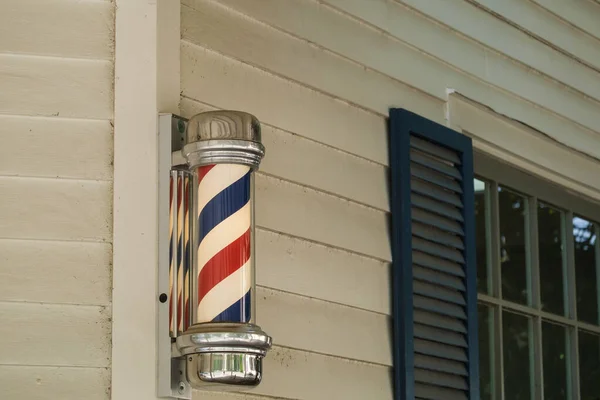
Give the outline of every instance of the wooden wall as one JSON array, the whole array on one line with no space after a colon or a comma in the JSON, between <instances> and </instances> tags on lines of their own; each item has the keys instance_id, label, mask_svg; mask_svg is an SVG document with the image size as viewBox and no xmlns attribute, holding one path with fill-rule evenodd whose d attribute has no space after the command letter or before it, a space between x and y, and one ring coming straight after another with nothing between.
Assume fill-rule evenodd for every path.
<instances>
[{"instance_id":1,"label":"wooden wall","mask_svg":"<svg viewBox=\"0 0 600 400\"><path fill-rule=\"evenodd\" d=\"M252 395L196 393L196 399L392 399L389 271L390 267L387 172L388 161L386 119L389 107L403 107L473 136L476 147L589 197L600 199L596 184L600 171L600 30L600 4L586 0L576 0L567 8L561 0L512 1L414 0L183 0L181 8L181 112L186 118L198 112L215 109L239 109L255 114L262 122L267 154L257 178L257 245L258 323L274 337L275 345L265 362L265 380Z\"/></svg>"},{"instance_id":2,"label":"wooden wall","mask_svg":"<svg viewBox=\"0 0 600 400\"><path fill-rule=\"evenodd\" d=\"M103 400L110 398L112 217L112 153L114 4L107 0L4 0L0 7L0 321L0 398L8 400L76 399Z\"/></svg>"}]
</instances>

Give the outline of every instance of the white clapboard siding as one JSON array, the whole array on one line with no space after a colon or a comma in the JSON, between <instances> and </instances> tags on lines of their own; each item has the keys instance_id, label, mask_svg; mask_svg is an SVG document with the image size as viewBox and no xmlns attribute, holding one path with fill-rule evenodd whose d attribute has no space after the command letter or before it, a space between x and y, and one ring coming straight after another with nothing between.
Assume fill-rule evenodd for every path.
<instances>
[{"instance_id":1,"label":"white clapboard siding","mask_svg":"<svg viewBox=\"0 0 600 400\"><path fill-rule=\"evenodd\" d=\"M264 370L269 372L264 374L262 383L253 393L282 398L305 400L328 400L335 399L356 400L373 399L384 400L393 398L391 375L391 371L389 367L370 364L276 346L274 346L264 361Z\"/></svg>"},{"instance_id":2,"label":"white clapboard siding","mask_svg":"<svg viewBox=\"0 0 600 400\"><path fill-rule=\"evenodd\" d=\"M44 239L85 240L103 241L110 240L112 225L112 192L110 182L81 181L77 180L0 177L0 238Z\"/></svg>"},{"instance_id":3,"label":"white clapboard siding","mask_svg":"<svg viewBox=\"0 0 600 400\"><path fill-rule=\"evenodd\" d=\"M383 164L388 163L386 124L386 120L381 116L358 108L255 68L186 42L182 42L181 64L182 94L186 97L203 101L215 107L227 109L241 109L256 115L258 119L272 125L364 157Z\"/></svg>"},{"instance_id":4,"label":"white clapboard siding","mask_svg":"<svg viewBox=\"0 0 600 400\"><path fill-rule=\"evenodd\" d=\"M94 305L106 305L110 304L111 286L111 269L112 247L105 243L91 243L4 239L0 240L0 301L16 301Z\"/></svg>"},{"instance_id":5,"label":"white clapboard siding","mask_svg":"<svg viewBox=\"0 0 600 400\"><path fill-rule=\"evenodd\" d=\"M262 140L267 150L266 155L260 165L260 171L287 180L324 191L374 207L385 211L389 211L389 202L387 168L381 165L291 133L262 123ZM187 98L181 100L181 115L188 118L200 112L215 110L215 108Z\"/></svg>"},{"instance_id":6,"label":"white clapboard siding","mask_svg":"<svg viewBox=\"0 0 600 400\"><path fill-rule=\"evenodd\" d=\"M55 177L107 180L112 177L112 128L108 120L91 120L69 119L54 117L31 117L0 115L0 175Z\"/></svg>"},{"instance_id":7,"label":"white clapboard siding","mask_svg":"<svg viewBox=\"0 0 600 400\"><path fill-rule=\"evenodd\" d=\"M0 365L0 392L3 400L83 400L110 400L110 371L106 368L53 367L49 366L12 366Z\"/></svg>"},{"instance_id":8,"label":"white clapboard siding","mask_svg":"<svg viewBox=\"0 0 600 400\"><path fill-rule=\"evenodd\" d=\"M264 361L264 374L262 384L248 393L214 392L194 391L193 400L255 400L263 399L262 394L274 399L321 400L341 399L356 400L373 399L382 400L393 399L391 375L391 371L388 367L352 361L339 358L301 351L275 345L268 354Z\"/></svg>"},{"instance_id":9,"label":"white clapboard siding","mask_svg":"<svg viewBox=\"0 0 600 400\"><path fill-rule=\"evenodd\" d=\"M392 2L384 0L374 0L367 2L359 0L325 0L326 3L382 29L396 37L421 49L451 64L484 80L501 85L501 81L488 75L486 70L480 67L486 63L502 62L504 68L519 70L522 76L526 70L521 66L503 62L475 41L464 38L412 10L399 2ZM477 13L478 24L487 27L477 31L477 36L471 37L511 57L595 98L600 98L600 83L596 84L596 80L600 80L600 73L588 67L507 24L494 18L481 10L474 9L466 3L461 1L452 3L452 7L466 8L473 16Z\"/></svg>"},{"instance_id":10,"label":"white clapboard siding","mask_svg":"<svg viewBox=\"0 0 600 400\"><path fill-rule=\"evenodd\" d=\"M328 247L324 245L264 230L259 228L256 235L256 280L259 285L360 308L390 315L391 304L390 277L390 264L370 258Z\"/></svg>"},{"instance_id":11,"label":"white clapboard siding","mask_svg":"<svg viewBox=\"0 0 600 400\"><path fill-rule=\"evenodd\" d=\"M9 302L0 302L0 338L0 364L62 366L108 367L110 363L110 326L111 322L109 309L105 307L61 305Z\"/></svg>"},{"instance_id":12,"label":"white clapboard siding","mask_svg":"<svg viewBox=\"0 0 600 400\"><path fill-rule=\"evenodd\" d=\"M96 60L72 59L9 54L0 54L0 114L11 114L53 116L104 119L112 119L113 109L112 89L113 85L113 65L112 61Z\"/></svg>"},{"instance_id":13,"label":"white clapboard siding","mask_svg":"<svg viewBox=\"0 0 600 400\"><path fill-rule=\"evenodd\" d=\"M597 160L578 154L572 150L553 141L538 132L504 118L496 116L484 108L475 105L457 96L451 96L449 107L450 124L454 129L461 130L479 140L474 146L503 158L510 153L518 159L508 161L522 167L526 170L537 169L539 174L552 180L562 186L573 189L593 198L600 199L600 191L597 184L600 173L600 164Z\"/></svg>"},{"instance_id":14,"label":"white clapboard siding","mask_svg":"<svg viewBox=\"0 0 600 400\"><path fill-rule=\"evenodd\" d=\"M256 189L256 225L267 229L315 241L387 261L391 260L391 252L388 234L388 213L344 200L337 197L274 178L258 174L255 181Z\"/></svg>"},{"instance_id":15,"label":"white clapboard siding","mask_svg":"<svg viewBox=\"0 0 600 400\"><path fill-rule=\"evenodd\" d=\"M431 57L418 50L382 33L380 29L368 26L358 19L353 19L314 1L282 3L277 0L219 0L255 18L317 44L371 68L409 84L441 99L445 99L447 89L452 88L467 96L482 102L488 101L488 89L482 80L505 89L592 129L597 129L600 124L600 115L598 104L561 84L537 74L494 52L488 51L475 67L484 77L478 77L449 68L447 64ZM453 5L441 0L420 3L433 4L442 3L451 9L443 14L461 14Z\"/></svg>"},{"instance_id":16,"label":"white clapboard siding","mask_svg":"<svg viewBox=\"0 0 600 400\"><path fill-rule=\"evenodd\" d=\"M529 1L513 0L504 0L500 1L490 0L475 0L478 4L488 9L536 36L596 68L600 69L600 40L561 20L551 13ZM598 20L595 25L600 25Z\"/></svg>"},{"instance_id":17,"label":"white clapboard siding","mask_svg":"<svg viewBox=\"0 0 600 400\"><path fill-rule=\"evenodd\" d=\"M182 85L183 92L190 97L208 102L218 98L222 108L253 110L262 122L272 124L335 147L348 149L340 135L340 140L332 140L331 129L311 128L317 123L331 125L326 115L307 106L304 101L294 114L294 105L285 100L292 97L297 101L296 86L292 84L262 85L266 88L274 87L272 90L261 90L255 82L273 81L280 82L277 78L262 74L247 66L227 60L220 60L221 68L206 68L210 64L205 62L205 68L192 70L186 61L185 50L187 45L183 45L184 52L182 60L182 69L189 72L190 77L183 76ZM471 98L476 99L500 114L507 115L538 129L558 141L577 150L595 157L600 157L600 136L595 132L531 103L485 85L481 85L476 92L468 92ZM376 129L382 129L382 138L387 135L385 124L379 125L355 134L363 139L364 146L353 146L356 154L387 164L387 145L383 146L386 155L368 155L376 151L366 147L371 144L365 141L364 131L371 132L369 137L372 141ZM211 109L205 105L199 105L184 96L181 104L182 112L189 116L204 109ZM346 126L344 122L351 119L352 107L347 107L346 116L340 115L337 120L342 122L348 133L357 125ZM208 77L210 81L195 90L189 87L188 81L200 84L202 77L210 73ZM248 73L254 72L247 81L240 76L245 72L232 73L229 69L239 69ZM306 110L310 112L304 119L300 120L294 116ZM208 52L212 60L219 59L217 55ZM256 93L260 93L261 103L257 102ZM218 88L228 87L226 91ZM190 51L197 49L190 46ZM226 76L222 71L228 71ZM291 118L281 118L287 116Z\"/></svg>"},{"instance_id":18,"label":"white clapboard siding","mask_svg":"<svg viewBox=\"0 0 600 400\"><path fill-rule=\"evenodd\" d=\"M114 39L113 25L114 17L113 11L114 5L107 1L49 0L3 0L0 15L0 52L60 56L67 57L103 59L111 59Z\"/></svg>"},{"instance_id":19,"label":"white clapboard siding","mask_svg":"<svg viewBox=\"0 0 600 400\"><path fill-rule=\"evenodd\" d=\"M257 21L248 19L241 14L208 0L185 0L182 10L182 37L190 42L219 52L302 83L317 90L326 92L334 96L370 109L386 116L390 107L402 107L438 121L443 117L443 104L440 100L416 90L404 84L317 47L301 39L291 36ZM330 74L322 71L336 71Z\"/></svg>"},{"instance_id":20,"label":"white clapboard siding","mask_svg":"<svg viewBox=\"0 0 600 400\"><path fill-rule=\"evenodd\" d=\"M573 0L569 1L559 0L531 0L573 25L587 32L600 40L600 24L597 22L600 21L600 3L590 0Z\"/></svg>"},{"instance_id":21,"label":"white clapboard siding","mask_svg":"<svg viewBox=\"0 0 600 400\"><path fill-rule=\"evenodd\" d=\"M391 366L392 351L391 334L391 319L385 315L324 301L259 287L256 294L257 300L257 323L272 336L278 345L324 354L359 360ZM320 279L320 275L315 275L313 279Z\"/></svg>"}]
</instances>

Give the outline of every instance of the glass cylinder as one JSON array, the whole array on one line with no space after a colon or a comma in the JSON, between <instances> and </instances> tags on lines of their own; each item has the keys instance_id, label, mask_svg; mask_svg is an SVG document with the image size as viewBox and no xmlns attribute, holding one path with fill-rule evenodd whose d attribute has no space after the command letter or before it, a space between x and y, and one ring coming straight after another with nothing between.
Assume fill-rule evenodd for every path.
<instances>
[{"instance_id":1,"label":"glass cylinder","mask_svg":"<svg viewBox=\"0 0 600 400\"><path fill-rule=\"evenodd\" d=\"M255 319L254 226L254 185L253 170L249 165L229 163L204 164L190 167L194 188L192 195L193 199L192 236L193 234L192 260L197 286L193 293L195 297L192 323L254 323Z\"/></svg>"}]
</instances>

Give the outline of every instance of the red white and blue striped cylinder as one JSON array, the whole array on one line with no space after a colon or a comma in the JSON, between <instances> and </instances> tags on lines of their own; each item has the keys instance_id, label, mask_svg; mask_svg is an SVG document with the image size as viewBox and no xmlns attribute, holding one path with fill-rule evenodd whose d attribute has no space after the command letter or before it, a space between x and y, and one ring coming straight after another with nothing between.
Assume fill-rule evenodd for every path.
<instances>
[{"instance_id":1,"label":"red white and blue striped cylinder","mask_svg":"<svg viewBox=\"0 0 600 400\"><path fill-rule=\"evenodd\" d=\"M197 167L193 170L197 187L195 220L196 250L195 262L197 275L197 307L194 323L218 322L251 323L254 318L254 287L252 199L253 195L252 169L248 166L239 164L212 164Z\"/></svg>"}]
</instances>

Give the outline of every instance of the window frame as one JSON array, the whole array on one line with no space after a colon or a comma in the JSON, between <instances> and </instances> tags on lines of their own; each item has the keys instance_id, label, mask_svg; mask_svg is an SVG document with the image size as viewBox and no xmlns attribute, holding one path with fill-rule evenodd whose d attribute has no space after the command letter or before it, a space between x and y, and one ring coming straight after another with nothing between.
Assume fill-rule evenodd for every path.
<instances>
[{"instance_id":1,"label":"window frame","mask_svg":"<svg viewBox=\"0 0 600 400\"><path fill-rule=\"evenodd\" d=\"M487 289L489 294L477 293L478 303L493 308L491 329L494 340L493 346L495 355L493 362L494 395L496 399L504 399L504 368L503 361L502 318L503 310L531 317L533 324L533 373L534 399L540 400L544 398L544 380L542 353L542 321L544 320L566 327L566 341L570 357L567 367L570 389L569 399L578 399L580 391L578 331L583 331L600 336L600 326L577 320L575 254L572 229L565 229L566 271L567 282L564 287L567 302L564 306L566 311L565 315L558 315L542 310L539 262L537 251L530 251L528 256L531 269L531 305L523 305L502 299L502 289L500 257L498 185L514 190L527 197L528 210L527 239L534 249L538 249L538 219L537 210L539 202L558 208L564 213L564 223L571 223L574 215L600 223L600 203L585 197L544 179L530 174L482 152L475 150L473 154L475 177L486 182L488 188L490 215L488 232L492 233L488 239L491 243L489 260L491 265L487 266L488 281L491 277L492 287ZM597 278L600 279L600 240L595 241ZM596 237L600 239L600 227L596 223L595 228Z\"/></svg>"}]
</instances>

